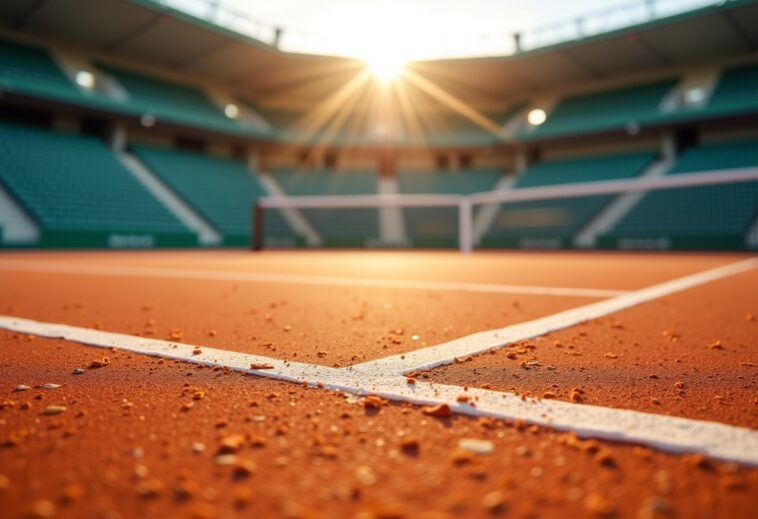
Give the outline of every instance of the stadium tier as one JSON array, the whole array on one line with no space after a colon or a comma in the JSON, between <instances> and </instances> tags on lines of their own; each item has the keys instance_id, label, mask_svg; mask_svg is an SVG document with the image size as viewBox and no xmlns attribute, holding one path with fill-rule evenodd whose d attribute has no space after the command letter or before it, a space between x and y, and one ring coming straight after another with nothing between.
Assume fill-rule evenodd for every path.
<instances>
[{"instance_id":1,"label":"stadium tier","mask_svg":"<svg viewBox=\"0 0 758 519\"><path fill-rule=\"evenodd\" d=\"M46 51L42 48L0 39L0 90L20 93L33 96L50 97L63 100L81 100L83 96L64 74Z\"/></svg>"},{"instance_id":2,"label":"stadium tier","mask_svg":"<svg viewBox=\"0 0 758 519\"><path fill-rule=\"evenodd\" d=\"M224 115L218 107L213 104L211 100L196 88L164 80L98 63L98 68L108 73L125 89L128 96L121 101L133 112L150 114L160 120L225 131L234 133L242 130L239 124Z\"/></svg>"},{"instance_id":3,"label":"stadium tier","mask_svg":"<svg viewBox=\"0 0 758 519\"><path fill-rule=\"evenodd\" d=\"M751 20L758 19L758 1L734 0L536 49L517 48L512 55L411 61L392 80L378 76L370 63L354 58L290 53L206 21L202 23L159 2L100 1L97 12L121 12L118 34L98 23L98 16L60 16L74 1L21 3L0 8L0 245L5 246L78 246L247 245L251 239L254 205L262 209L268 246L453 246L464 241L470 203L473 242L484 247L569 247L758 249L758 213L755 200L758 136L758 60L745 35ZM538 199L533 189L639 178L643 187ZM705 187L650 188L651 182L717 171L733 172ZM359 200L366 206L339 209L311 199L309 207L281 203L294 197L370 195ZM242 161L226 158L244 156L262 165L292 165L308 158L308 168L254 172ZM259 202L274 194L279 200L264 208ZM635 154L618 150L657 150ZM504 172L525 171L507 178Z\"/></svg>"},{"instance_id":4,"label":"stadium tier","mask_svg":"<svg viewBox=\"0 0 758 519\"><path fill-rule=\"evenodd\" d=\"M502 205L487 233L482 238L482 245L486 247L501 246L514 247L560 248L573 246L573 237L612 200L613 196L599 195L555 200L543 200L509 203ZM630 178L640 175L655 158L654 153L635 153L548 161L530 167L516 180L515 189Z\"/></svg>"},{"instance_id":5,"label":"stadium tier","mask_svg":"<svg viewBox=\"0 0 758 519\"><path fill-rule=\"evenodd\" d=\"M575 135L600 131L625 129L628 125L644 123L661 115L659 109L665 95L676 85L676 79L672 79L647 84L591 93L567 98L561 101L550 113L545 123L521 134L525 138L539 138L563 135Z\"/></svg>"},{"instance_id":6,"label":"stadium tier","mask_svg":"<svg viewBox=\"0 0 758 519\"><path fill-rule=\"evenodd\" d=\"M252 209L258 198L267 194L254 174L245 165L238 161L190 151L135 145L132 149L138 158L171 189L221 233L225 245L249 245L251 233ZM274 212L268 217L267 228L271 242L294 245L297 243L297 237L278 213Z\"/></svg>"},{"instance_id":7,"label":"stadium tier","mask_svg":"<svg viewBox=\"0 0 758 519\"><path fill-rule=\"evenodd\" d=\"M709 107L713 109L723 109L727 110L740 109L751 109L755 110L758 106L758 65L754 64L726 69L723 73L717 86L709 102Z\"/></svg>"},{"instance_id":8,"label":"stadium tier","mask_svg":"<svg viewBox=\"0 0 758 519\"><path fill-rule=\"evenodd\" d=\"M117 247L122 246L195 246L198 239L149 193L118 161L112 152L97 138L17 125L0 124L0 154L3 158L0 174L0 181L9 193L17 199L40 226L42 233L41 246Z\"/></svg>"},{"instance_id":9,"label":"stadium tier","mask_svg":"<svg viewBox=\"0 0 758 519\"><path fill-rule=\"evenodd\" d=\"M496 170L472 170L459 172L441 171L401 171L398 175L398 185L400 193L411 194L429 193L442 194L468 194L492 190L503 173ZM404 208L403 212L407 242L415 246L451 247L456 245L458 237L458 209L454 207L429 207L425 208Z\"/></svg>"},{"instance_id":10,"label":"stadium tier","mask_svg":"<svg viewBox=\"0 0 758 519\"><path fill-rule=\"evenodd\" d=\"M322 245L346 247L360 247L379 242L378 213L376 208L342 209L334 209L303 209L299 211L315 230L318 234ZM271 174L287 195L294 196L325 195L364 195L377 193L377 180L376 173L371 171L298 170L293 169L277 169Z\"/></svg>"},{"instance_id":11,"label":"stadium tier","mask_svg":"<svg viewBox=\"0 0 758 519\"><path fill-rule=\"evenodd\" d=\"M607 247L636 248L704 248L709 249L740 248L745 245L746 236L758 213L758 182L743 182L713 186L684 188L647 193L639 202L607 235L600 238L600 244ZM673 175L754 167L758 166L758 140L751 141L707 144L686 150L668 174Z\"/></svg>"}]
</instances>

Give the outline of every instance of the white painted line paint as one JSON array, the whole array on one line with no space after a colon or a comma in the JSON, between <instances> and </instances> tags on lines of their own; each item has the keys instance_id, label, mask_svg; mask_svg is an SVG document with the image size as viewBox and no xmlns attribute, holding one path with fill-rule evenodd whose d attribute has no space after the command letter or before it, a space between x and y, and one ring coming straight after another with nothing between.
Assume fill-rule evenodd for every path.
<instances>
[{"instance_id":1,"label":"white painted line paint","mask_svg":"<svg viewBox=\"0 0 758 519\"><path fill-rule=\"evenodd\" d=\"M594 319L709 282L750 270L758 266L758 258L751 258L746 260L726 265L659 284L612 298L582 306L545 317L499 329L481 332L437 345L354 365L353 369L375 376L384 373L405 373L430 369L452 363L457 358L483 353L487 351L501 348L517 341L529 339L572 326L588 320Z\"/></svg>"},{"instance_id":2,"label":"white painted line paint","mask_svg":"<svg viewBox=\"0 0 758 519\"><path fill-rule=\"evenodd\" d=\"M124 276L185 279L304 285L430 290L457 291L483 293L567 296L597 298L613 297L629 292L616 290L584 288L554 287L456 282L445 282L410 280L392 280L361 278L247 272L235 271L218 271L172 268L120 266L77 263L58 263L32 260L28 261L1 259L0 270L14 271L106 276Z\"/></svg>"},{"instance_id":3,"label":"white painted line paint","mask_svg":"<svg viewBox=\"0 0 758 519\"><path fill-rule=\"evenodd\" d=\"M0 328L16 332L30 334L48 338L61 339L97 347L112 348L148 355L214 366L224 366L236 370L249 372L272 378L289 381L299 381L324 378L335 378L338 370L324 366L288 361L265 356L255 355L201 346L103 331L99 330L54 323L46 323L10 316L0 316ZM251 364L262 365L271 365L272 369L250 370ZM202 352L198 355L193 354L194 350L199 347Z\"/></svg>"},{"instance_id":4,"label":"white painted line paint","mask_svg":"<svg viewBox=\"0 0 758 519\"><path fill-rule=\"evenodd\" d=\"M363 372L346 368L338 369L200 346L202 354L192 354L197 346L58 324L45 323L9 316L0 316L0 328L51 338L58 338L93 346L119 349L147 355L211 366L221 366L249 374L314 386L321 385L326 389L360 395L375 394L392 400L417 404L448 404L456 413L474 416L488 416L501 419L518 420L576 433L581 436L644 445L672 453L690 452L703 453L715 458L758 467L758 432L745 428L703 421L625 410L569 403L555 400L523 400L517 395L479 389L469 389L466 393L476 405L457 403L457 396L465 392L461 387L421 382L411 385L397 375L372 377ZM272 365L272 369L250 370L252 363Z\"/></svg>"}]
</instances>

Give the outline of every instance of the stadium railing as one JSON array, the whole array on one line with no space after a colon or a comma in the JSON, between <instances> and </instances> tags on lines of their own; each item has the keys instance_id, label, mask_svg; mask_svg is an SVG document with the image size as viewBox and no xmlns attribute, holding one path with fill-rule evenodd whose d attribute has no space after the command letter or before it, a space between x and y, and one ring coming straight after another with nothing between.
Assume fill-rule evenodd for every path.
<instances>
[{"instance_id":1,"label":"stadium railing","mask_svg":"<svg viewBox=\"0 0 758 519\"><path fill-rule=\"evenodd\" d=\"M758 166L682 174L649 178L586 182L551 186L502 190L463 195L420 194L305 196L270 196L260 198L254 206L251 244L256 251L266 247L266 212L274 209L345 211L344 218L350 218L350 209L447 207L457 211L457 242L461 253L471 252L475 246L517 248L576 248L587 247L637 249L758 249ZM495 213L484 230L474 223L486 206L495 207ZM581 244L576 238L589 232L592 236L590 243Z\"/></svg>"}]
</instances>

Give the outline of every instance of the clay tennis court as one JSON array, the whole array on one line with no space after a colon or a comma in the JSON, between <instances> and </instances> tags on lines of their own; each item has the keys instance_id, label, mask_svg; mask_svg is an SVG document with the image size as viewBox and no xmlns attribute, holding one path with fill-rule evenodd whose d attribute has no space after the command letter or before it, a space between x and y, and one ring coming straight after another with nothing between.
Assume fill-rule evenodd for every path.
<instances>
[{"instance_id":1,"label":"clay tennis court","mask_svg":"<svg viewBox=\"0 0 758 519\"><path fill-rule=\"evenodd\" d=\"M443 517L500 515L511 517L595 516L600 517L749 517L758 503L757 335L758 261L744 254L559 253L329 252L117 252L10 253L0 257L0 392L0 509L9 516L116 517L142 514L196 517L269 516Z\"/></svg>"}]
</instances>

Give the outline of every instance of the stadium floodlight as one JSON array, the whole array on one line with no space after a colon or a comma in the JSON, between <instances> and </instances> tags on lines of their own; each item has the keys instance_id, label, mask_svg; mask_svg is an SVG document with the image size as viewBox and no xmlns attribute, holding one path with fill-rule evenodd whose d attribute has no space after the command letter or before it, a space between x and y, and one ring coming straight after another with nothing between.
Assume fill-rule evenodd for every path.
<instances>
[{"instance_id":1,"label":"stadium floodlight","mask_svg":"<svg viewBox=\"0 0 758 519\"><path fill-rule=\"evenodd\" d=\"M685 92L685 103L688 105L697 105L702 104L705 100L706 95L704 89L698 85L694 87L688 88Z\"/></svg>"},{"instance_id":2,"label":"stadium floodlight","mask_svg":"<svg viewBox=\"0 0 758 519\"><path fill-rule=\"evenodd\" d=\"M150 127L154 126L156 122L156 117L149 113L144 113L140 118L140 123L145 127Z\"/></svg>"},{"instance_id":3,"label":"stadium floodlight","mask_svg":"<svg viewBox=\"0 0 758 519\"><path fill-rule=\"evenodd\" d=\"M391 53L383 53L364 59L369 70L380 82L385 83L392 81L400 77L405 69L406 64L405 60Z\"/></svg>"},{"instance_id":4,"label":"stadium floodlight","mask_svg":"<svg viewBox=\"0 0 758 519\"><path fill-rule=\"evenodd\" d=\"M530 125L534 126L538 126L544 123L547 119L547 115L545 111L539 108L535 108L530 111L527 116L527 119Z\"/></svg>"},{"instance_id":5,"label":"stadium floodlight","mask_svg":"<svg viewBox=\"0 0 758 519\"><path fill-rule=\"evenodd\" d=\"M235 119L239 116L240 112L239 108L236 104L230 103L225 106L224 111L225 114L228 118Z\"/></svg>"},{"instance_id":6,"label":"stadium floodlight","mask_svg":"<svg viewBox=\"0 0 758 519\"><path fill-rule=\"evenodd\" d=\"M94 88L96 81L96 76L91 72L87 70L78 70L75 75L75 80L78 85L88 90Z\"/></svg>"}]
</instances>

